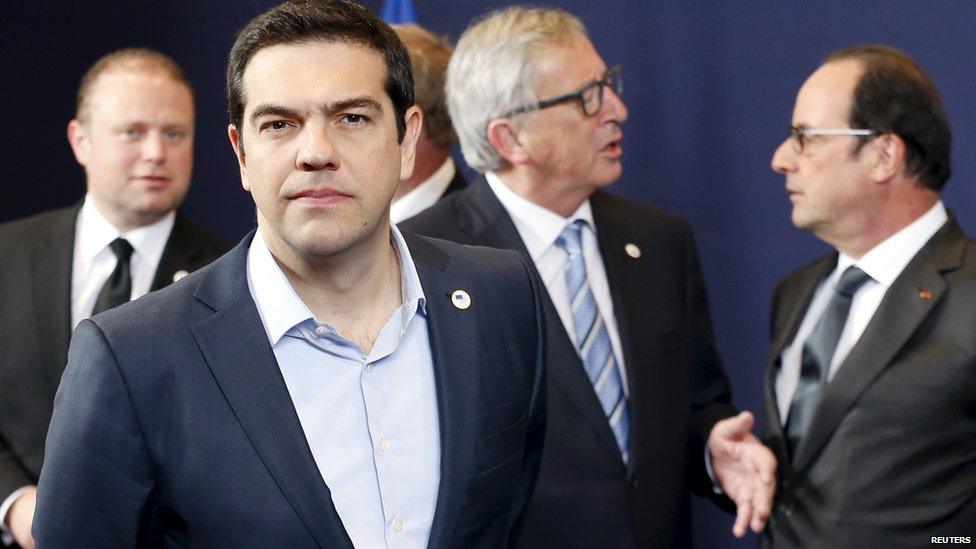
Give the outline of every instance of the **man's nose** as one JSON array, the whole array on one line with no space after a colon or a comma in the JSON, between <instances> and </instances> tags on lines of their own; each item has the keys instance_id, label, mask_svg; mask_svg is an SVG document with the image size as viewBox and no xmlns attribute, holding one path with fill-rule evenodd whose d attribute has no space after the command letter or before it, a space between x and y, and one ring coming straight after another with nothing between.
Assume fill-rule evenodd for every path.
<instances>
[{"instance_id":1,"label":"man's nose","mask_svg":"<svg viewBox=\"0 0 976 549\"><path fill-rule=\"evenodd\" d=\"M303 136L296 160L296 167L302 171L313 171L325 169L337 169L339 165L334 144L327 131L325 123L309 122L304 127Z\"/></svg>"},{"instance_id":2,"label":"man's nose","mask_svg":"<svg viewBox=\"0 0 976 549\"><path fill-rule=\"evenodd\" d=\"M784 175L790 172L795 171L796 167L796 154L790 141L792 139L788 136L775 150L771 160L771 169L776 172Z\"/></svg>"}]
</instances>

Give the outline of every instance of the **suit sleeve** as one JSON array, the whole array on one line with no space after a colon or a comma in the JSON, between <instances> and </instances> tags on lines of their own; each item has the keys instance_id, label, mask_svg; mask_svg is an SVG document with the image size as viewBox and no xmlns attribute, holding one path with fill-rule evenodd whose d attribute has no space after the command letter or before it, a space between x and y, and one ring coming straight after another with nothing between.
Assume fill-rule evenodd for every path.
<instances>
[{"instance_id":1,"label":"suit sleeve","mask_svg":"<svg viewBox=\"0 0 976 549\"><path fill-rule=\"evenodd\" d=\"M39 547L111 547L156 544L149 539L153 514L148 506L154 490L151 462L128 390L114 353L100 328L89 319L79 325L71 341L67 365L56 397L53 416L46 443L45 463L40 480L33 533Z\"/></svg>"},{"instance_id":2,"label":"suit sleeve","mask_svg":"<svg viewBox=\"0 0 976 549\"><path fill-rule=\"evenodd\" d=\"M534 326L536 333L536 346L534 366L534 382L528 417L522 470L519 478L515 500L512 510L507 547L514 547L519 538L530 498L533 493L541 464L546 425L547 380L546 373L546 329L541 296L541 281L537 278L534 269L530 268L523 257L519 253L518 258L525 272L531 287L534 311Z\"/></svg>"},{"instance_id":3,"label":"suit sleeve","mask_svg":"<svg viewBox=\"0 0 976 549\"><path fill-rule=\"evenodd\" d=\"M6 441L0 435L0 505L4 502L15 492L24 487L34 485L35 481L23 466L18 458L10 449ZM5 517L0 516L0 521Z\"/></svg>"},{"instance_id":4,"label":"suit sleeve","mask_svg":"<svg viewBox=\"0 0 976 549\"><path fill-rule=\"evenodd\" d=\"M686 232L685 257L685 316L689 323L695 372L692 400L692 421L691 444L689 451L691 485L696 494L711 496L726 508L731 503L725 496L716 496L705 466L705 454L708 437L716 422L738 413L731 403L731 389L716 348L703 276L696 244L690 228Z\"/></svg>"}]
</instances>

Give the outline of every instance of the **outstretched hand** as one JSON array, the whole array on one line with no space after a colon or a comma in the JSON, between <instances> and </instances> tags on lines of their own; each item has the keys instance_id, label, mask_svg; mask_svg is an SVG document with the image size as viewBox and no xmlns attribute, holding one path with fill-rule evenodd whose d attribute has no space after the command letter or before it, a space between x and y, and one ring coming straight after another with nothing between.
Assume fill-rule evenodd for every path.
<instances>
[{"instance_id":1,"label":"outstretched hand","mask_svg":"<svg viewBox=\"0 0 976 549\"><path fill-rule=\"evenodd\" d=\"M776 459L770 450L751 433L755 420L751 412L743 412L739 415L717 422L709 435L708 444L713 472L720 487L736 505L737 511L733 531L734 537L743 538L750 526L754 533L760 533L764 528L771 512L775 488Z\"/></svg>"}]
</instances>

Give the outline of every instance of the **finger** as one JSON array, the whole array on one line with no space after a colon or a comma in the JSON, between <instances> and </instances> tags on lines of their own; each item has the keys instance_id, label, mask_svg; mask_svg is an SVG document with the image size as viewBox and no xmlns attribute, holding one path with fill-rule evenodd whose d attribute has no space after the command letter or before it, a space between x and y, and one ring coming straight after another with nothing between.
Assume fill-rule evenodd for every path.
<instances>
[{"instance_id":1,"label":"finger","mask_svg":"<svg viewBox=\"0 0 976 549\"><path fill-rule=\"evenodd\" d=\"M743 538L745 535L751 519L752 512L751 503L746 502L737 506L736 520L733 526L733 535L737 538Z\"/></svg>"}]
</instances>

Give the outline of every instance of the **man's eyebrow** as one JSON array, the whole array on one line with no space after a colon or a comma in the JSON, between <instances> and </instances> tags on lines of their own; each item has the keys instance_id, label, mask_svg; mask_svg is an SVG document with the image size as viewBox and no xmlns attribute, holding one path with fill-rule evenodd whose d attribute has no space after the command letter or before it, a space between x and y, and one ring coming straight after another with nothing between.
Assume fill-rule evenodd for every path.
<instances>
[{"instance_id":1,"label":"man's eyebrow","mask_svg":"<svg viewBox=\"0 0 976 549\"><path fill-rule=\"evenodd\" d=\"M325 112L333 113L349 109L358 108L366 108L375 110L382 113L383 109L381 103L371 96L362 96L338 101L325 105Z\"/></svg>"},{"instance_id":2,"label":"man's eyebrow","mask_svg":"<svg viewBox=\"0 0 976 549\"><path fill-rule=\"evenodd\" d=\"M272 116L293 117L297 116L297 112L288 108L272 104L265 103L257 106L251 114L249 118L249 121L253 126L258 119L265 116Z\"/></svg>"}]
</instances>

